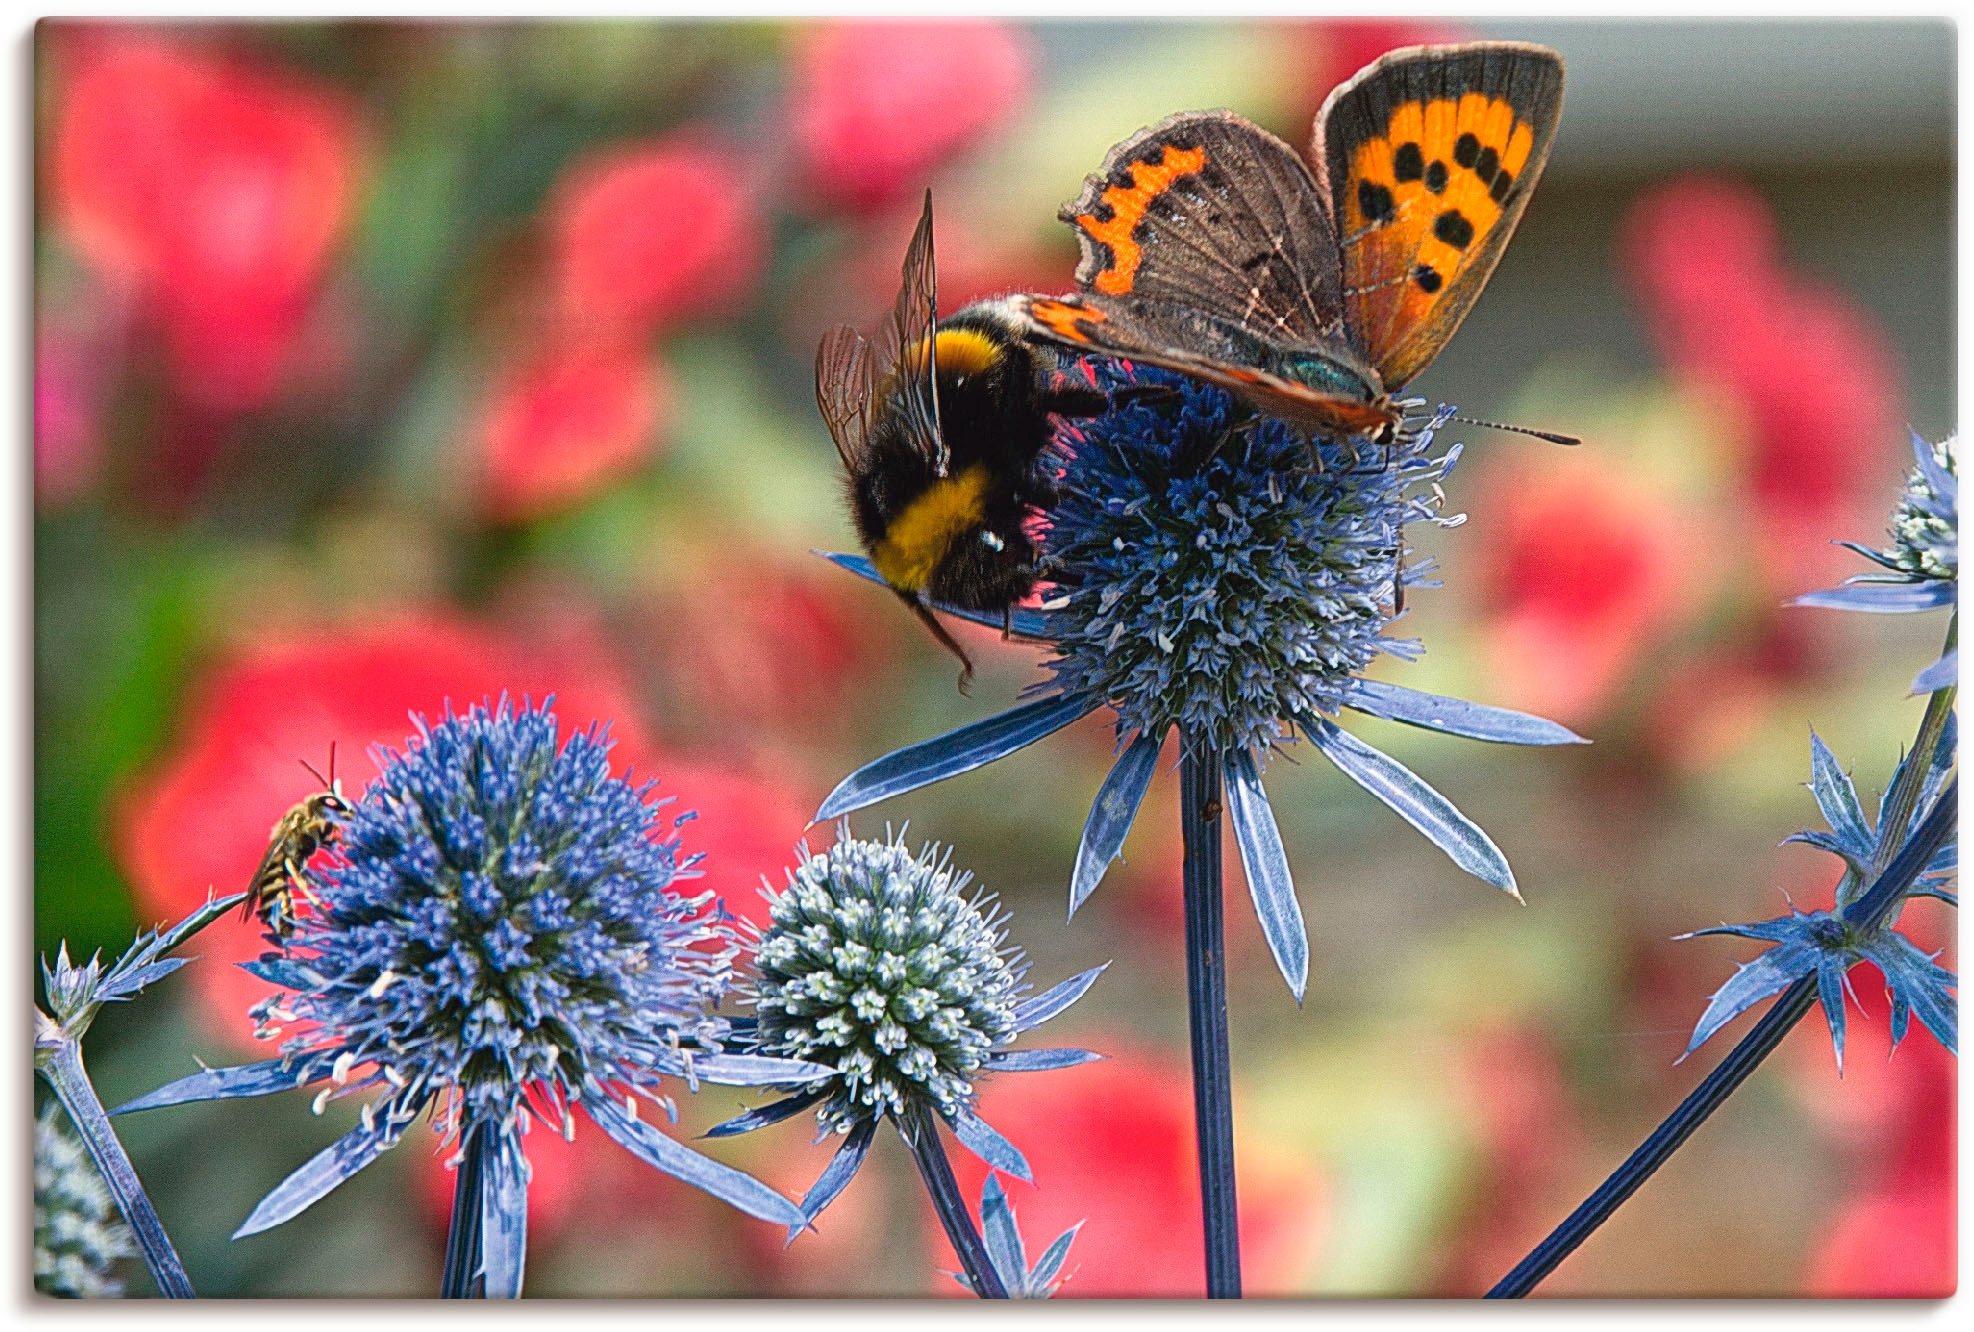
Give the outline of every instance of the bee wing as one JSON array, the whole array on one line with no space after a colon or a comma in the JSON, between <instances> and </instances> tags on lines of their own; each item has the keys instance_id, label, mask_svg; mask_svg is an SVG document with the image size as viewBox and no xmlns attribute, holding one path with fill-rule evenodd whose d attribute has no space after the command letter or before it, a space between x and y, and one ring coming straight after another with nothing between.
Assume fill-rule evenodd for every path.
<instances>
[{"instance_id":1,"label":"bee wing","mask_svg":"<svg viewBox=\"0 0 1974 1332\"><path fill-rule=\"evenodd\" d=\"M825 336L818 349L816 365L816 396L819 409L847 469L855 472L866 451L870 406L875 387L873 374L874 358L872 345L855 329L844 324Z\"/></svg>"},{"instance_id":2,"label":"bee wing","mask_svg":"<svg viewBox=\"0 0 1974 1332\"><path fill-rule=\"evenodd\" d=\"M910 438L928 452L939 475L946 473L948 455L941 428L936 390L936 273L933 244L932 195L926 190L922 212L902 266L902 283L893 314L882 336L885 363L890 367L886 390L895 394L909 428Z\"/></svg>"}]
</instances>

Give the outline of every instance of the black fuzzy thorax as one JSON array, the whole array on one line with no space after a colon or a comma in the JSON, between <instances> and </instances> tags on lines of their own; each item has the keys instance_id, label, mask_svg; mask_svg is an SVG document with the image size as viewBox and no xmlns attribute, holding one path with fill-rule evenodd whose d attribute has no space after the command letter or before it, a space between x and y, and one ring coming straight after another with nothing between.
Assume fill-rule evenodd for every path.
<instances>
[{"instance_id":1,"label":"black fuzzy thorax","mask_svg":"<svg viewBox=\"0 0 1974 1332\"><path fill-rule=\"evenodd\" d=\"M949 544L924 592L930 599L972 609L1001 609L1023 599L1034 586L1035 547L1023 526L1034 510L1047 507L1054 499L1052 471L1044 457L1054 430L1050 411L1064 406L1061 392L1049 387L1039 354L1013 336L1008 322L992 306L968 306L940 325L941 331L971 331L985 336L997 350L989 366L937 369L937 391L941 428L948 453L944 476L954 478L979 465L989 477L981 520ZM914 430L891 390L873 423L866 463L850 481L853 518L867 548L875 548L904 509L941 479L934 444ZM997 551L982 538L990 531L1001 543Z\"/></svg>"}]
</instances>

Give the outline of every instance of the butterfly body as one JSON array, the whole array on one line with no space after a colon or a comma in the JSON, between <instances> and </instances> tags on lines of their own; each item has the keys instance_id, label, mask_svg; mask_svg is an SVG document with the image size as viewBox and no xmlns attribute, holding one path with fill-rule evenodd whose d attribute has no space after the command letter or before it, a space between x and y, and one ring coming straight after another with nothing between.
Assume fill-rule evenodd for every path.
<instances>
[{"instance_id":1,"label":"butterfly body","mask_svg":"<svg viewBox=\"0 0 1974 1332\"><path fill-rule=\"evenodd\" d=\"M1060 216L1076 231L1082 252L1074 294L1010 298L1031 336L1080 351L1135 359L1193 375L1239 394L1260 410L1322 435L1383 437L1403 416L1391 397L1432 360L1471 309L1520 217L1550 149L1561 107L1562 61L1549 49L1515 42L1408 48L1382 57L1332 93L1317 120L1312 170L1290 146L1229 111L1188 112L1169 117L1119 143Z\"/></svg>"}]
</instances>

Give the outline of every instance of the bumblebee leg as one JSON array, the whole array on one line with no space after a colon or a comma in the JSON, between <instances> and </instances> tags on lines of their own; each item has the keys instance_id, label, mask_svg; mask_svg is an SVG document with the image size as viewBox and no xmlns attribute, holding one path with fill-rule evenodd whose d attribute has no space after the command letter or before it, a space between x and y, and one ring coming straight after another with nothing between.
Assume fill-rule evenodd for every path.
<instances>
[{"instance_id":1,"label":"bumblebee leg","mask_svg":"<svg viewBox=\"0 0 1974 1332\"><path fill-rule=\"evenodd\" d=\"M1174 385L1141 384L1127 386L1113 391L1109 399L1110 406L1131 405L1164 405L1182 398L1182 391Z\"/></svg>"},{"instance_id":2,"label":"bumblebee leg","mask_svg":"<svg viewBox=\"0 0 1974 1332\"><path fill-rule=\"evenodd\" d=\"M1068 418L1092 418L1104 415L1112 404L1112 399L1099 390L1068 383L1057 383L1044 388L1038 396L1038 405L1046 412Z\"/></svg>"},{"instance_id":3,"label":"bumblebee leg","mask_svg":"<svg viewBox=\"0 0 1974 1332\"><path fill-rule=\"evenodd\" d=\"M963 668L958 681L959 692L970 695L970 686L974 673L973 664L965 651L936 618L928 606L915 596L894 588L894 592L906 605L941 645L961 662Z\"/></svg>"}]
</instances>

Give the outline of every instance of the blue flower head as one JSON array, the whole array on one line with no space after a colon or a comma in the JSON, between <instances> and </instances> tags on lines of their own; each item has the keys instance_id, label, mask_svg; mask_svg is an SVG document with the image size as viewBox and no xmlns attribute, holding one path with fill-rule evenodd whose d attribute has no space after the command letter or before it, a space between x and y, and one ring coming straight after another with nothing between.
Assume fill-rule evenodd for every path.
<instances>
[{"instance_id":1,"label":"blue flower head","mask_svg":"<svg viewBox=\"0 0 1974 1332\"><path fill-rule=\"evenodd\" d=\"M1880 566L1877 571L1854 576L1839 587L1798 596L1796 605L1878 613L1912 613L1954 607L1957 597L1957 436L1931 445L1915 433L1910 437L1915 463L1890 524L1890 544L1879 550L1853 542L1839 542ZM1913 693L1927 693L1957 682L1957 651L1955 647L1914 679Z\"/></svg>"},{"instance_id":2,"label":"blue flower head","mask_svg":"<svg viewBox=\"0 0 1974 1332\"><path fill-rule=\"evenodd\" d=\"M317 1111L330 1099L368 1093L359 1127L275 1188L239 1230L246 1235L291 1218L395 1143L426 1109L443 1135L483 1145L505 1222L525 1217L526 1165L519 1136L534 1122L573 1136L575 1105L639 1157L764 1218L789 1223L797 1214L788 1202L748 1177L678 1145L638 1118L638 1097L656 1101L661 1077L745 1083L799 1081L823 1069L722 1053L727 1024L710 1012L730 983L736 940L710 894L682 896L677 888L693 874L651 789L611 775L605 731L594 726L558 744L556 716L544 706L513 708L504 700L431 725L421 717L404 752L382 751L379 775L340 823L333 864L307 872L303 908L251 971L287 990L255 1008L265 1036L291 1031L278 1060L193 1075L122 1108L128 1110L218 1096L246 1096L318 1083Z\"/></svg>"},{"instance_id":3,"label":"blue flower head","mask_svg":"<svg viewBox=\"0 0 1974 1332\"><path fill-rule=\"evenodd\" d=\"M1261 774L1272 748L1305 735L1332 762L1443 848L1461 868L1510 893L1517 892L1507 861L1484 832L1417 776L1337 725L1344 708L1472 738L1526 744L1574 743L1581 738L1548 721L1361 678L1376 656L1416 657L1419 644L1386 635L1405 585L1424 586L1428 568L1405 563L1404 528L1413 521L1438 519L1439 485L1460 451L1433 452L1434 432L1447 416L1411 419L1388 441L1310 439L1276 419L1251 415L1222 391L1170 372L1097 361L1088 371L1114 404L1102 418L1061 429L1059 499L1047 513L1039 572L1054 585L1043 611L1014 611L1011 628L1054 645L1050 679L1025 706L882 758L844 779L816 816L826 819L993 761L1106 705L1114 711L1121 753L1090 810L1069 891L1072 915L1119 852L1154 772L1164 736L1177 726L1183 746L1210 750L1226 767L1228 807L1259 918L1281 971L1299 999L1306 986L1309 944ZM875 578L864 560L837 555L836 563Z\"/></svg>"},{"instance_id":4,"label":"blue flower head","mask_svg":"<svg viewBox=\"0 0 1974 1332\"><path fill-rule=\"evenodd\" d=\"M996 1168L1029 1180L1030 1171L1021 1153L974 1112L975 1080L990 1070L1033 1071L1073 1066L1099 1057L1076 1049L1010 1050L1015 1039L1075 1003L1104 968L1092 968L1036 997L1026 999L1022 954L1004 946L1008 916L986 894L966 892L972 876L953 867L950 854L930 843L915 854L899 839L853 839L846 826L832 848L812 855L802 846L784 892L767 894L772 915L755 951L753 1047L763 1054L824 1066L833 1071L786 1100L748 1112L712 1130L723 1137L774 1123L813 1107L825 1132L846 1135L844 1144L802 1205L812 1219L846 1186L867 1151L878 1124L888 1117L908 1133L930 1130L932 1118L946 1122L962 1144Z\"/></svg>"}]
</instances>

